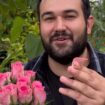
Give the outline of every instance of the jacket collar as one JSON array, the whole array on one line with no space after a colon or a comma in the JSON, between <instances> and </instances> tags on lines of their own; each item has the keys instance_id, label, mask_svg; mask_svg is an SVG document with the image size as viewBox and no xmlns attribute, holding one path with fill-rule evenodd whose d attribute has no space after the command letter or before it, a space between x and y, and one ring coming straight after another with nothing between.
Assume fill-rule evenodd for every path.
<instances>
[{"instance_id":1,"label":"jacket collar","mask_svg":"<svg viewBox=\"0 0 105 105\"><path fill-rule=\"evenodd\" d=\"M99 59L96 52L90 43L88 41L87 46L90 56L90 62L91 64L94 68L94 70L101 74L102 74L101 65L100 67Z\"/></svg>"}]
</instances>

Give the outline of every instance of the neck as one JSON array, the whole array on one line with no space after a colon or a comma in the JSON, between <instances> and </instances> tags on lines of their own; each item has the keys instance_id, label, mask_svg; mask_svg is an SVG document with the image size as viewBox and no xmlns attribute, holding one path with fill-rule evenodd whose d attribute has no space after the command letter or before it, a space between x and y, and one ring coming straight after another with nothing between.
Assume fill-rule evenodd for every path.
<instances>
[{"instance_id":1,"label":"neck","mask_svg":"<svg viewBox=\"0 0 105 105\"><path fill-rule=\"evenodd\" d=\"M68 65L64 65L61 64L57 62L49 56L48 55L48 60L49 66L51 70L54 74L58 76L63 76L61 75L68 77L73 77L70 75L71 74L67 72L67 70L68 66L70 66L72 62ZM86 47L83 53L80 57L84 57L84 58L88 59L87 62L84 63L84 66L88 66L89 62L89 54L87 49Z\"/></svg>"}]
</instances>

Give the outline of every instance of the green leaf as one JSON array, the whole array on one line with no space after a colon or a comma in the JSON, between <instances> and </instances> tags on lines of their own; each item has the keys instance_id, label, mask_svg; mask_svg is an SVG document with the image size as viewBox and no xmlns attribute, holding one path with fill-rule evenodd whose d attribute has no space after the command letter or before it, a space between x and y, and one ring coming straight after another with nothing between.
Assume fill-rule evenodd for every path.
<instances>
[{"instance_id":1,"label":"green leaf","mask_svg":"<svg viewBox=\"0 0 105 105\"><path fill-rule=\"evenodd\" d=\"M19 8L22 12L23 11L27 9L27 0L15 0L15 4L18 10Z\"/></svg>"},{"instance_id":2,"label":"green leaf","mask_svg":"<svg viewBox=\"0 0 105 105\"><path fill-rule=\"evenodd\" d=\"M26 56L30 59L32 59L40 54L43 50L42 44L40 38L41 37L36 37L33 35L27 35L25 45Z\"/></svg>"},{"instance_id":3,"label":"green leaf","mask_svg":"<svg viewBox=\"0 0 105 105\"><path fill-rule=\"evenodd\" d=\"M0 14L4 16L8 16L9 12L9 8L8 4L7 4L2 1L0 1Z\"/></svg>"},{"instance_id":4,"label":"green leaf","mask_svg":"<svg viewBox=\"0 0 105 105\"><path fill-rule=\"evenodd\" d=\"M36 10L38 0L29 0L28 3L33 10Z\"/></svg>"},{"instance_id":5,"label":"green leaf","mask_svg":"<svg viewBox=\"0 0 105 105\"><path fill-rule=\"evenodd\" d=\"M7 3L12 14L15 14L16 12L16 6L14 0L7 0Z\"/></svg>"},{"instance_id":6,"label":"green leaf","mask_svg":"<svg viewBox=\"0 0 105 105\"><path fill-rule=\"evenodd\" d=\"M10 33L10 40L13 42L15 42L17 39L21 34L23 28L24 20L20 17L16 17L13 23L13 26Z\"/></svg>"}]
</instances>

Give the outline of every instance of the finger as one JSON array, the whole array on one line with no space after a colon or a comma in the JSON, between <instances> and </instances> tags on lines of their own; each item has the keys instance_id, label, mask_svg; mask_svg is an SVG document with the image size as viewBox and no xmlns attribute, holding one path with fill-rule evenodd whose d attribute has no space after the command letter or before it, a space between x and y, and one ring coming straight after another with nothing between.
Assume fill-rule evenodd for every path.
<instances>
[{"instance_id":1,"label":"finger","mask_svg":"<svg viewBox=\"0 0 105 105\"><path fill-rule=\"evenodd\" d=\"M81 68L85 70L80 70L74 69L71 65L68 69L68 70L73 77L78 80L88 85L97 90L101 89L100 88L99 84L101 84L99 83L103 81L102 77L100 77L100 75L96 73L96 72L85 67L83 67ZM105 80L104 79L104 81L105 81Z\"/></svg>"},{"instance_id":2,"label":"finger","mask_svg":"<svg viewBox=\"0 0 105 105\"><path fill-rule=\"evenodd\" d=\"M93 73L93 71L96 76L96 77L100 77L98 79L102 77L101 74L100 76L98 72L97 74L97 72L90 69L83 69L87 66L84 66L89 62L88 59L84 58L77 57L73 59L72 65L75 69L82 70L85 72L90 73L88 74L92 74Z\"/></svg>"},{"instance_id":3,"label":"finger","mask_svg":"<svg viewBox=\"0 0 105 105\"><path fill-rule=\"evenodd\" d=\"M88 97L93 99L97 99L96 93L98 96L98 92L94 90L94 89L87 85L79 81L70 79L66 77L62 76L61 78L60 76L60 81L67 86L73 89L74 90L78 91L84 95Z\"/></svg>"},{"instance_id":4,"label":"finger","mask_svg":"<svg viewBox=\"0 0 105 105\"><path fill-rule=\"evenodd\" d=\"M74 90L66 88L59 88L59 92L64 95L74 99L75 100L79 103L83 105L97 105L95 100L89 98ZM88 103L92 103L93 104L88 104Z\"/></svg>"},{"instance_id":5,"label":"finger","mask_svg":"<svg viewBox=\"0 0 105 105\"><path fill-rule=\"evenodd\" d=\"M82 105L80 104L78 103L78 105Z\"/></svg>"},{"instance_id":6,"label":"finger","mask_svg":"<svg viewBox=\"0 0 105 105\"><path fill-rule=\"evenodd\" d=\"M73 59L72 66L76 67L74 66L78 67L83 66L87 66L89 62L90 61L86 58L81 57L77 57Z\"/></svg>"}]
</instances>

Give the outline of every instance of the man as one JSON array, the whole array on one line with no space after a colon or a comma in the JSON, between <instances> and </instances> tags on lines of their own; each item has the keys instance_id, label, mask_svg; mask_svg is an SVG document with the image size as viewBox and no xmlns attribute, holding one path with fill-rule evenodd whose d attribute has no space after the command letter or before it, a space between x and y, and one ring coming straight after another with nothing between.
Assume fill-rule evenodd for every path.
<instances>
[{"instance_id":1,"label":"man","mask_svg":"<svg viewBox=\"0 0 105 105\"><path fill-rule=\"evenodd\" d=\"M45 87L47 94L47 100L49 103L49 105L105 105L105 77L104 79L105 73L105 55L95 51L92 47L87 41L87 35L91 34L91 32L94 22L94 18L90 14L90 7L89 0L39 0L38 3L38 9L39 23L41 35L41 37L45 51L41 56L35 59L28 63L25 69L31 69L37 72L37 78L41 80L45 86Z\"/></svg>"}]
</instances>

